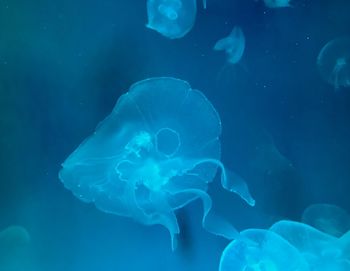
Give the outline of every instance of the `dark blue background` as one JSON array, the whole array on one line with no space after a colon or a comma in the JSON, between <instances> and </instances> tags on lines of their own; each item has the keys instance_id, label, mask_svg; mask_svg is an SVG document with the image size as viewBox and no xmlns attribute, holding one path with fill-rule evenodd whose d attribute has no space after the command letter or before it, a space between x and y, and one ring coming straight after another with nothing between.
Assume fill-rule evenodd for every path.
<instances>
[{"instance_id":1,"label":"dark blue background","mask_svg":"<svg viewBox=\"0 0 350 271\"><path fill-rule=\"evenodd\" d=\"M234 195L224 191L216 180L208 190L215 202L215 210L226 217L239 229L264 227L281 218L300 219L303 210L311 203L333 203L350 211L349 185L350 175L350 93L348 88L336 92L320 78L316 65L316 58L321 48L331 39L350 34L350 4L347 0L303 1L292 1L292 8L280 9L266 9L262 1L246 0L209 0L205 11L199 2L195 26L183 39L169 40L146 28L146 0L103 0L95 1L3 0L0 6L0 229L15 224L24 226L32 236L27 259L21 259L27 271L124 270L217 270L221 252L228 242L204 231L201 226L202 206L196 201L178 213L184 235L179 249L172 253L167 229L157 226L146 227L125 218L102 213L93 206L79 201L58 181L57 174L63 161L111 110L118 98L134 82L153 76L170 76L188 80L192 87L203 91L220 113L223 124L222 146L224 163L245 178L257 202L256 207L250 208ZM211 50L216 41L228 34L235 25L241 26L246 36L246 49L240 65L227 66L224 53Z\"/></svg>"}]
</instances>

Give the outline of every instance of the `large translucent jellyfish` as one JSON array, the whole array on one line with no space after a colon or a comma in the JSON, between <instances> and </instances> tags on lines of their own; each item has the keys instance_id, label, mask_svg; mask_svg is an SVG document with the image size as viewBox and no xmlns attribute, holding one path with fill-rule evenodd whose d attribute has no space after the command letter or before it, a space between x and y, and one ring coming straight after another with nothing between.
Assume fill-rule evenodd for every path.
<instances>
[{"instance_id":1,"label":"large translucent jellyfish","mask_svg":"<svg viewBox=\"0 0 350 271\"><path fill-rule=\"evenodd\" d=\"M321 50L317 58L317 65L322 78L330 84L334 86L335 90L337 90L341 87L350 87L350 37L344 37L343 38L339 38L329 41Z\"/></svg>"},{"instance_id":2,"label":"large translucent jellyfish","mask_svg":"<svg viewBox=\"0 0 350 271\"><path fill-rule=\"evenodd\" d=\"M345 253L344 246L340 240L340 239L322 232L306 224L292 221L279 221L269 229L278 234L299 250L299 251L305 258L309 265L311 271L343 271L350 270L350 264L349 257Z\"/></svg>"},{"instance_id":3,"label":"large translucent jellyfish","mask_svg":"<svg viewBox=\"0 0 350 271\"><path fill-rule=\"evenodd\" d=\"M291 0L264 0L264 2L266 6L267 7L271 8L275 8L290 7L291 6L290 3Z\"/></svg>"},{"instance_id":4,"label":"large translucent jellyfish","mask_svg":"<svg viewBox=\"0 0 350 271\"><path fill-rule=\"evenodd\" d=\"M319 230L336 237L340 237L348 231L350 230L350 215L343 209L335 205L327 204L314 204L307 207L302 216L302 222L307 224Z\"/></svg>"},{"instance_id":5,"label":"large translucent jellyfish","mask_svg":"<svg viewBox=\"0 0 350 271\"><path fill-rule=\"evenodd\" d=\"M232 64L234 64L238 63L241 59L243 55L245 47L245 37L241 28L237 26L235 26L227 37L224 38L217 41L214 47L214 50L219 51L225 51L227 55L227 61Z\"/></svg>"},{"instance_id":6,"label":"large translucent jellyfish","mask_svg":"<svg viewBox=\"0 0 350 271\"><path fill-rule=\"evenodd\" d=\"M147 8L148 22L145 26L158 32L162 35L168 38L173 39L181 38L187 34L192 28L195 22L196 15L197 11L197 7L196 0L147 0ZM203 0L203 5L206 9L206 0Z\"/></svg>"},{"instance_id":7,"label":"large translucent jellyfish","mask_svg":"<svg viewBox=\"0 0 350 271\"><path fill-rule=\"evenodd\" d=\"M217 169L221 168L221 183L224 188L238 194L251 205L255 205L244 181L227 172L220 160L220 142L221 124L220 117L211 103L200 91L192 89L186 81L168 77L145 79L133 85L128 92L120 97L112 112L97 128L93 135L83 142L65 161L59 175L66 188L70 189L76 197L85 202L92 202L102 211L132 218L146 225L161 224L169 230L172 239L173 249L176 245L176 237L179 231L175 210L198 198L202 199L204 208L203 227L213 233L229 238L235 238L238 234L228 222L221 220L210 212L212 202L210 197L206 192L208 184L212 181L217 173Z\"/></svg>"},{"instance_id":8,"label":"large translucent jellyfish","mask_svg":"<svg viewBox=\"0 0 350 271\"><path fill-rule=\"evenodd\" d=\"M293 246L277 234L268 230L250 229L242 232L240 238L231 242L224 250L221 257L219 271L297 271L308 271L308 264L295 247Z\"/></svg>"}]
</instances>

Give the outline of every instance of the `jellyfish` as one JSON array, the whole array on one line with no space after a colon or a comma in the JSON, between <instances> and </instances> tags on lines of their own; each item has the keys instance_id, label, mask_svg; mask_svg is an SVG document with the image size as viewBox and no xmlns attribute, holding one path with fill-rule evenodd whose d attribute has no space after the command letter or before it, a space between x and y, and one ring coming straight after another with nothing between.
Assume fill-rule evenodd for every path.
<instances>
[{"instance_id":1,"label":"jellyfish","mask_svg":"<svg viewBox=\"0 0 350 271\"><path fill-rule=\"evenodd\" d=\"M350 230L350 215L343 209L335 205L327 204L314 204L307 207L302 216L302 222L307 224L319 230L336 237L340 237L348 231Z\"/></svg>"},{"instance_id":2,"label":"jellyfish","mask_svg":"<svg viewBox=\"0 0 350 271\"><path fill-rule=\"evenodd\" d=\"M231 172L226 170L220 159L220 149L221 119L211 103L200 91L192 89L186 81L169 77L156 77L138 82L131 86L128 92L121 96L109 116L97 126L96 131L87 139L63 162L59 177L66 188L82 201L94 203L97 208L105 212L132 218L145 225L160 224L167 228L171 237L173 250L175 249L177 236L180 232L175 212L197 198L202 199L204 212L202 223L203 227L210 232L230 239L235 238L238 234L232 225L211 212L212 200L206 191L209 183L213 181L219 168L221 172L221 183L224 189L236 193L253 207L254 202L244 181L236 178Z\"/></svg>"},{"instance_id":3,"label":"jellyfish","mask_svg":"<svg viewBox=\"0 0 350 271\"><path fill-rule=\"evenodd\" d=\"M289 271L308 271L308 265L297 249L277 234L269 230L255 229L249 229L242 232L240 238L231 242L224 250L221 257L219 271Z\"/></svg>"},{"instance_id":4,"label":"jellyfish","mask_svg":"<svg viewBox=\"0 0 350 271\"><path fill-rule=\"evenodd\" d=\"M1 249L6 248L7 251L11 247L20 247L25 245L29 243L30 239L30 236L27 230L21 226L14 225L8 227L2 231L0 233L0 247Z\"/></svg>"},{"instance_id":5,"label":"jellyfish","mask_svg":"<svg viewBox=\"0 0 350 271\"><path fill-rule=\"evenodd\" d=\"M322 78L328 83L332 85L337 90L341 87L350 87L350 37L342 37L329 41L321 50L317 58L317 63L318 69Z\"/></svg>"},{"instance_id":6,"label":"jellyfish","mask_svg":"<svg viewBox=\"0 0 350 271\"><path fill-rule=\"evenodd\" d=\"M237 26L235 26L232 30L230 34L226 37L217 41L214 47L214 50L219 51L225 51L227 55L227 59L228 63L234 64L238 63L241 59L243 55L245 47L245 37L241 28Z\"/></svg>"},{"instance_id":7,"label":"jellyfish","mask_svg":"<svg viewBox=\"0 0 350 271\"><path fill-rule=\"evenodd\" d=\"M27 230L23 226L12 225L0 232L0 270L30 270L26 264L28 263L28 257L25 256L28 254L28 247L30 240L30 236Z\"/></svg>"},{"instance_id":8,"label":"jellyfish","mask_svg":"<svg viewBox=\"0 0 350 271\"><path fill-rule=\"evenodd\" d=\"M291 6L290 3L291 0L264 0L265 5L269 8L276 8L289 7Z\"/></svg>"},{"instance_id":9,"label":"jellyfish","mask_svg":"<svg viewBox=\"0 0 350 271\"><path fill-rule=\"evenodd\" d=\"M306 224L292 221L283 220L274 224L270 229L271 230L281 236L297 249L301 253L308 263L311 271L317 270L328 271L343 271L350 270L350 262L345 253L344 247L341 241L335 237L322 232Z\"/></svg>"},{"instance_id":10,"label":"jellyfish","mask_svg":"<svg viewBox=\"0 0 350 271\"><path fill-rule=\"evenodd\" d=\"M197 9L196 0L147 0L147 8L148 22L145 26L158 32L162 35L168 38L172 39L176 39L181 38L187 34L192 28L194 24L196 16ZM206 9L206 0L203 0L203 5Z\"/></svg>"}]
</instances>

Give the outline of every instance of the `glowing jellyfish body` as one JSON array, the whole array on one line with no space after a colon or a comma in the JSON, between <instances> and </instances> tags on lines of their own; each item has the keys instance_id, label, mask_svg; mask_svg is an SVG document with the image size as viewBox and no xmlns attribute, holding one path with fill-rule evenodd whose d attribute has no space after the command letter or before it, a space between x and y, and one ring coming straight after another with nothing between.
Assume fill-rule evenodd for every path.
<instances>
[{"instance_id":1,"label":"glowing jellyfish body","mask_svg":"<svg viewBox=\"0 0 350 271\"><path fill-rule=\"evenodd\" d=\"M344 247L340 239L324 233L306 224L292 221L279 221L269 229L281 236L297 249L304 257L308 263L311 271L343 271L350 270L350 263L348 257L344 253Z\"/></svg>"},{"instance_id":2,"label":"glowing jellyfish body","mask_svg":"<svg viewBox=\"0 0 350 271\"><path fill-rule=\"evenodd\" d=\"M175 39L180 38L186 35L192 28L195 22L196 15L197 11L196 0L147 0L147 10L148 20L147 27L158 32L164 36L171 39ZM206 2L204 1L204 7L206 6Z\"/></svg>"},{"instance_id":3,"label":"glowing jellyfish body","mask_svg":"<svg viewBox=\"0 0 350 271\"><path fill-rule=\"evenodd\" d=\"M241 28L237 26L235 26L232 30L230 34L226 37L217 41L214 47L214 50L219 51L225 51L227 55L227 61L232 64L234 64L238 63L241 59L243 55L245 47L245 37Z\"/></svg>"},{"instance_id":4,"label":"glowing jellyfish body","mask_svg":"<svg viewBox=\"0 0 350 271\"><path fill-rule=\"evenodd\" d=\"M335 39L327 43L321 50L317 58L317 66L322 78L327 82L335 87L336 91L340 87L350 87L350 37L346 37L342 38Z\"/></svg>"},{"instance_id":5,"label":"glowing jellyfish body","mask_svg":"<svg viewBox=\"0 0 350 271\"><path fill-rule=\"evenodd\" d=\"M275 233L267 230L251 229L242 232L240 239L232 241L225 249L221 257L219 271L297 271L308 271L308 264L300 254L298 250L281 237Z\"/></svg>"},{"instance_id":6,"label":"glowing jellyfish body","mask_svg":"<svg viewBox=\"0 0 350 271\"><path fill-rule=\"evenodd\" d=\"M291 0L264 0L264 2L266 6L267 7L271 8L275 8L290 7L291 6L290 3Z\"/></svg>"},{"instance_id":7,"label":"glowing jellyfish body","mask_svg":"<svg viewBox=\"0 0 350 271\"><path fill-rule=\"evenodd\" d=\"M133 218L146 225L161 224L169 230L175 248L176 236L179 231L175 210L198 198L202 199L204 207L203 225L208 231L229 238L234 238L237 234L231 225L212 216L210 211L212 202L206 191L208 183L213 180L219 166L222 172L221 179L224 188L238 194L250 204L255 205L244 182L240 180L229 179L230 175L224 168L220 160L220 143L221 123L220 118L214 107L200 91L192 89L186 81L168 77L146 79L132 85L128 92L120 97L112 112L97 128L93 135L83 142L65 161L59 175L66 188L83 201L92 202L102 211Z\"/></svg>"},{"instance_id":8,"label":"glowing jellyfish body","mask_svg":"<svg viewBox=\"0 0 350 271\"><path fill-rule=\"evenodd\" d=\"M308 207L304 212L302 218L302 222L307 224L319 230L336 237L340 237L348 231L350 230L350 215L343 209L337 206L329 204L313 204Z\"/></svg>"}]
</instances>

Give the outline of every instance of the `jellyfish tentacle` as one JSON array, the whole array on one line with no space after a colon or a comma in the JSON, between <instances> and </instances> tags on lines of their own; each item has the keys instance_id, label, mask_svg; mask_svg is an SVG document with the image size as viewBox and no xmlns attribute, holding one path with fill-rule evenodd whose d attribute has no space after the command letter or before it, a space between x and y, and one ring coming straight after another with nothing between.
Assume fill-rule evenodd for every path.
<instances>
[{"instance_id":1,"label":"jellyfish tentacle","mask_svg":"<svg viewBox=\"0 0 350 271\"><path fill-rule=\"evenodd\" d=\"M223 183L224 189L225 187L228 191L233 192L237 194L251 206L255 206L255 201L253 197L252 197L246 182L244 181L242 177L232 171L226 169L226 175L225 173L226 180L223 179L224 175L222 173L221 182Z\"/></svg>"},{"instance_id":2,"label":"jellyfish tentacle","mask_svg":"<svg viewBox=\"0 0 350 271\"><path fill-rule=\"evenodd\" d=\"M184 189L174 194L182 194L180 193L188 194L192 194L198 196L202 200L203 208L202 226L209 232L218 236L221 236L225 238L230 240L239 238L239 234L237 230L232 226L233 225L221 217L215 214L212 210L212 201L209 195L204 191L200 189Z\"/></svg>"},{"instance_id":3,"label":"jellyfish tentacle","mask_svg":"<svg viewBox=\"0 0 350 271\"><path fill-rule=\"evenodd\" d=\"M180 232L180 231L176 215L170 206L167 201L167 198L165 193L157 193L151 192L150 199L152 203L156 206L156 210L157 210L156 214L159 225L160 224L167 228L170 234L171 240L172 250L174 251L176 249L178 240L178 236Z\"/></svg>"},{"instance_id":4,"label":"jellyfish tentacle","mask_svg":"<svg viewBox=\"0 0 350 271\"><path fill-rule=\"evenodd\" d=\"M238 195L245 201L250 205L253 206L255 205L255 201L251 195L249 191L248 187L245 181L239 176L231 171L226 170L224 166L221 161L214 159L203 159L195 163L198 165L202 163L212 163L218 166L221 170L221 183L223 188Z\"/></svg>"}]
</instances>

